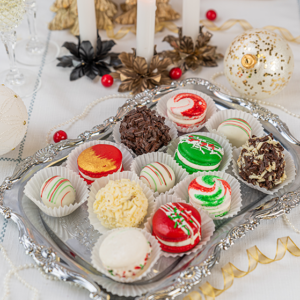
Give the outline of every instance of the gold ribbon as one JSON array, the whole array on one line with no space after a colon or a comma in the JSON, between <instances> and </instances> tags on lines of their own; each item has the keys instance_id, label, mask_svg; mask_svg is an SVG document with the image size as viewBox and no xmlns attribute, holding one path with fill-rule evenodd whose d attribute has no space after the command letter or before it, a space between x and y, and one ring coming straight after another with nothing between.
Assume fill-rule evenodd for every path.
<instances>
[{"instance_id":1,"label":"gold ribbon","mask_svg":"<svg viewBox=\"0 0 300 300\"><path fill-rule=\"evenodd\" d=\"M214 22L207 20L200 20L200 23L205 26L208 30L213 31L224 31L229 29L235 25L238 24L245 30L253 29L252 25L247 21L242 19L231 19L223 23L219 28ZM294 42L300 44L300 36L294 37L289 30L285 29L285 28L269 25L262 28L273 31L278 30L285 39L290 42Z\"/></svg>"},{"instance_id":2,"label":"gold ribbon","mask_svg":"<svg viewBox=\"0 0 300 300\"><path fill-rule=\"evenodd\" d=\"M110 26L106 28L106 30L107 36L111 39L115 39L117 40L122 38L128 34L129 32L133 32L131 33L136 34L136 27L134 26L124 26L119 29L115 34L113 26ZM177 25L175 23L167 21L163 22L160 22L155 25L155 32L159 32L166 28L170 31L177 33L178 31Z\"/></svg>"},{"instance_id":3,"label":"gold ribbon","mask_svg":"<svg viewBox=\"0 0 300 300\"><path fill-rule=\"evenodd\" d=\"M213 22L205 19L204 20L200 20L200 24L204 26L211 31L224 31L229 29L238 23L244 31L248 30L253 29L253 26L247 21L243 19L229 19L219 27ZM106 30L108 37L112 39L120 39L127 35L130 32L136 34L136 30L135 26L127 26L129 27L124 26L115 33L113 26L109 26ZM294 42L300 44L300 36L294 37L289 30L282 27L279 27L270 25L262 28L273 31L278 30L285 39L290 42ZM160 32L165 28L175 33L178 33L178 29L176 24L170 21L166 21L164 22L160 22L155 25L155 32Z\"/></svg>"},{"instance_id":4,"label":"gold ribbon","mask_svg":"<svg viewBox=\"0 0 300 300\"><path fill-rule=\"evenodd\" d=\"M235 278L239 278L243 277L247 275L256 269L258 263L263 264L269 264L281 260L285 255L287 251L294 256L300 257L300 250L290 237L277 238L277 244L276 253L274 259L269 258L260 251L256 245L246 250L248 258L248 271L243 271L239 269L231 263L227 263L221 270L223 275L224 287L223 289L217 289L207 282L200 286L199 288L206 300L213 300L232 286ZM202 300L201 294L197 291L193 291L186 296L183 300Z\"/></svg>"}]
</instances>

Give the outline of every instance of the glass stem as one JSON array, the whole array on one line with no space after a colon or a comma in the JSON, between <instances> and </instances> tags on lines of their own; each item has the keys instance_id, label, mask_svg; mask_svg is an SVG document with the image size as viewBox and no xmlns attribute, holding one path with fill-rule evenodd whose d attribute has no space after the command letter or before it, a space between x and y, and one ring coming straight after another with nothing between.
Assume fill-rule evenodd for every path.
<instances>
[{"instance_id":1,"label":"glass stem","mask_svg":"<svg viewBox=\"0 0 300 300\"><path fill-rule=\"evenodd\" d=\"M32 1L25 1L25 6L27 17L30 35L30 39L27 44L26 46L26 50L29 54L34 55L40 55L44 53L45 49L45 44L38 38L36 26L36 1L34 0Z\"/></svg>"},{"instance_id":2,"label":"glass stem","mask_svg":"<svg viewBox=\"0 0 300 300\"><path fill-rule=\"evenodd\" d=\"M11 86L18 85L22 85L25 83L24 76L22 75L17 67L16 62L15 56L16 36L16 31L12 30L13 31L6 32L2 32L1 34L1 38L5 46L6 51L8 55L9 59L10 68L8 73L6 76L5 83L8 85L13 85Z\"/></svg>"}]
</instances>

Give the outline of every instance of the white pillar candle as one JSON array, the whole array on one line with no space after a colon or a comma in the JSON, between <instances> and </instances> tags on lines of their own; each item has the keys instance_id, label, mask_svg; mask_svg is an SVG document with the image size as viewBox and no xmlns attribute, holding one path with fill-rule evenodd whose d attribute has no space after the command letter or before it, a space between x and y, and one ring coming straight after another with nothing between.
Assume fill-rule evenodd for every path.
<instances>
[{"instance_id":1,"label":"white pillar candle","mask_svg":"<svg viewBox=\"0 0 300 300\"><path fill-rule=\"evenodd\" d=\"M77 0L78 16L79 25L80 39L82 41L90 41L95 50L96 49L97 43L97 30L96 19L95 4L94 0Z\"/></svg>"},{"instance_id":2,"label":"white pillar candle","mask_svg":"<svg viewBox=\"0 0 300 300\"><path fill-rule=\"evenodd\" d=\"M156 0L137 0L137 18L136 41L137 45L136 48L136 52L137 56L140 56L145 58L148 64L150 63L154 53L154 46L155 24Z\"/></svg>"},{"instance_id":3,"label":"white pillar candle","mask_svg":"<svg viewBox=\"0 0 300 300\"><path fill-rule=\"evenodd\" d=\"M192 37L193 40L196 41L199 33L199 29L200 23L199 25L200 17L200 0L182 0L183 4L183 8L182 17L183 21L182 28L182 32L183 36L188 36Z\"/></svg>"}]
</instances>

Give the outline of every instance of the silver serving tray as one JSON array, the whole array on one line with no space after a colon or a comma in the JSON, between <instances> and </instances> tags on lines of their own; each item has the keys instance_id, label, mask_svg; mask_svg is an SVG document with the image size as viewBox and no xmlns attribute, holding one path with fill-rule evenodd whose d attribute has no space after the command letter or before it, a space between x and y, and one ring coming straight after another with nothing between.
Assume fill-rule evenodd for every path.
<instances>
[{"instance_id":1,"label":"silver serving tray","mask_svg":"<svg viewBox=\"0 0 300 300\"><path fill-rule=\"evenodd\" d=\"M92 130L86 131L73 140L66 140L54 145L50 144L24 160L20 163L11 177L7 177L0 187L0 213L17 224L19 231L19 242L23 245L25 250L45 272L57 277L61 280L77 283L88 290L92 299L124 299L125 297L116 296L101 288L101 281L113 281L93 268L90 258L91 250L99 235L89 223L86 204L81 207L69 216L61 218L51 218L40 211L23 193L24 186L37 171L50 166L59 165L63 163L73 148L87 141L98 139L112 140L111 133L114 125L127 113L135 107L143 105L154 106L161 96L172 91L188 87L206 93L214 99L219 109L237 109L247 111L257 118L262 124L266 134L272 133L292 155L296 169L296 180L271 197L242 184L243 206L238 215L230 219L216 221L216 231L210 241L200 252L179 258L161 258L147 277L131 284L142 291L142 295L137 299L173 299L178 296L189 291L193 286L199 284L219 260L221 251L229 249L236 241L258 226L261 220L273 219L286 213L299 204L300 200L300 194L297 190L300 184L299 163L295 145L300 145L299 141L289 132L287 125L280 120L278 116L250 101L241 98L229 96L221 92L216 86L201 78L191 78L166 86L158 87L152 90L148 90L126 101L124 105L118 109L116 116L108 118L102 125L95 126Z\"/></svg>"}]
</instances>

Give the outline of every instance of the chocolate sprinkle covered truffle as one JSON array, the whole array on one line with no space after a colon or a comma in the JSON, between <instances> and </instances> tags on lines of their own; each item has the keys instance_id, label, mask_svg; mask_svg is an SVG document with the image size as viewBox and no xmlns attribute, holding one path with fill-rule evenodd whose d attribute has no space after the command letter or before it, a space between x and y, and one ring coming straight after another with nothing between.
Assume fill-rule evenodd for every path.
<instances>
[{"instance_id":1,"label":"chocolate sprinkle covered truffle","mask_svg":"<svg viewBox=\"0 0 300 300\"><path fill-rule=\"evenodd\" d=\"M165 118L160 116L156 116L155 112L145 107L141 107L133 110L126 115L120 125L121 142L129 148L133 150L138 156L145 153L154 152L161 148L162 146L166 146L171 140L170 133L169 135L170 128L164 124Z\"/></svg>"},{"instance_id":2,"label":"chocolate sprinkle covered truffle","mask_svg":"<svg viewBox=\"0 0 300 300\"><path fill-rule=\"evenodd\" d=\"M253 135L242 148L242 150L237 162L239 170L239 175L247 182L260 187L268 189L268 190L281 183L286 179L284 154L283 153L284 149L279 142L275 141L272 134L259 138Z\"/></svg>"}]
</instances>

